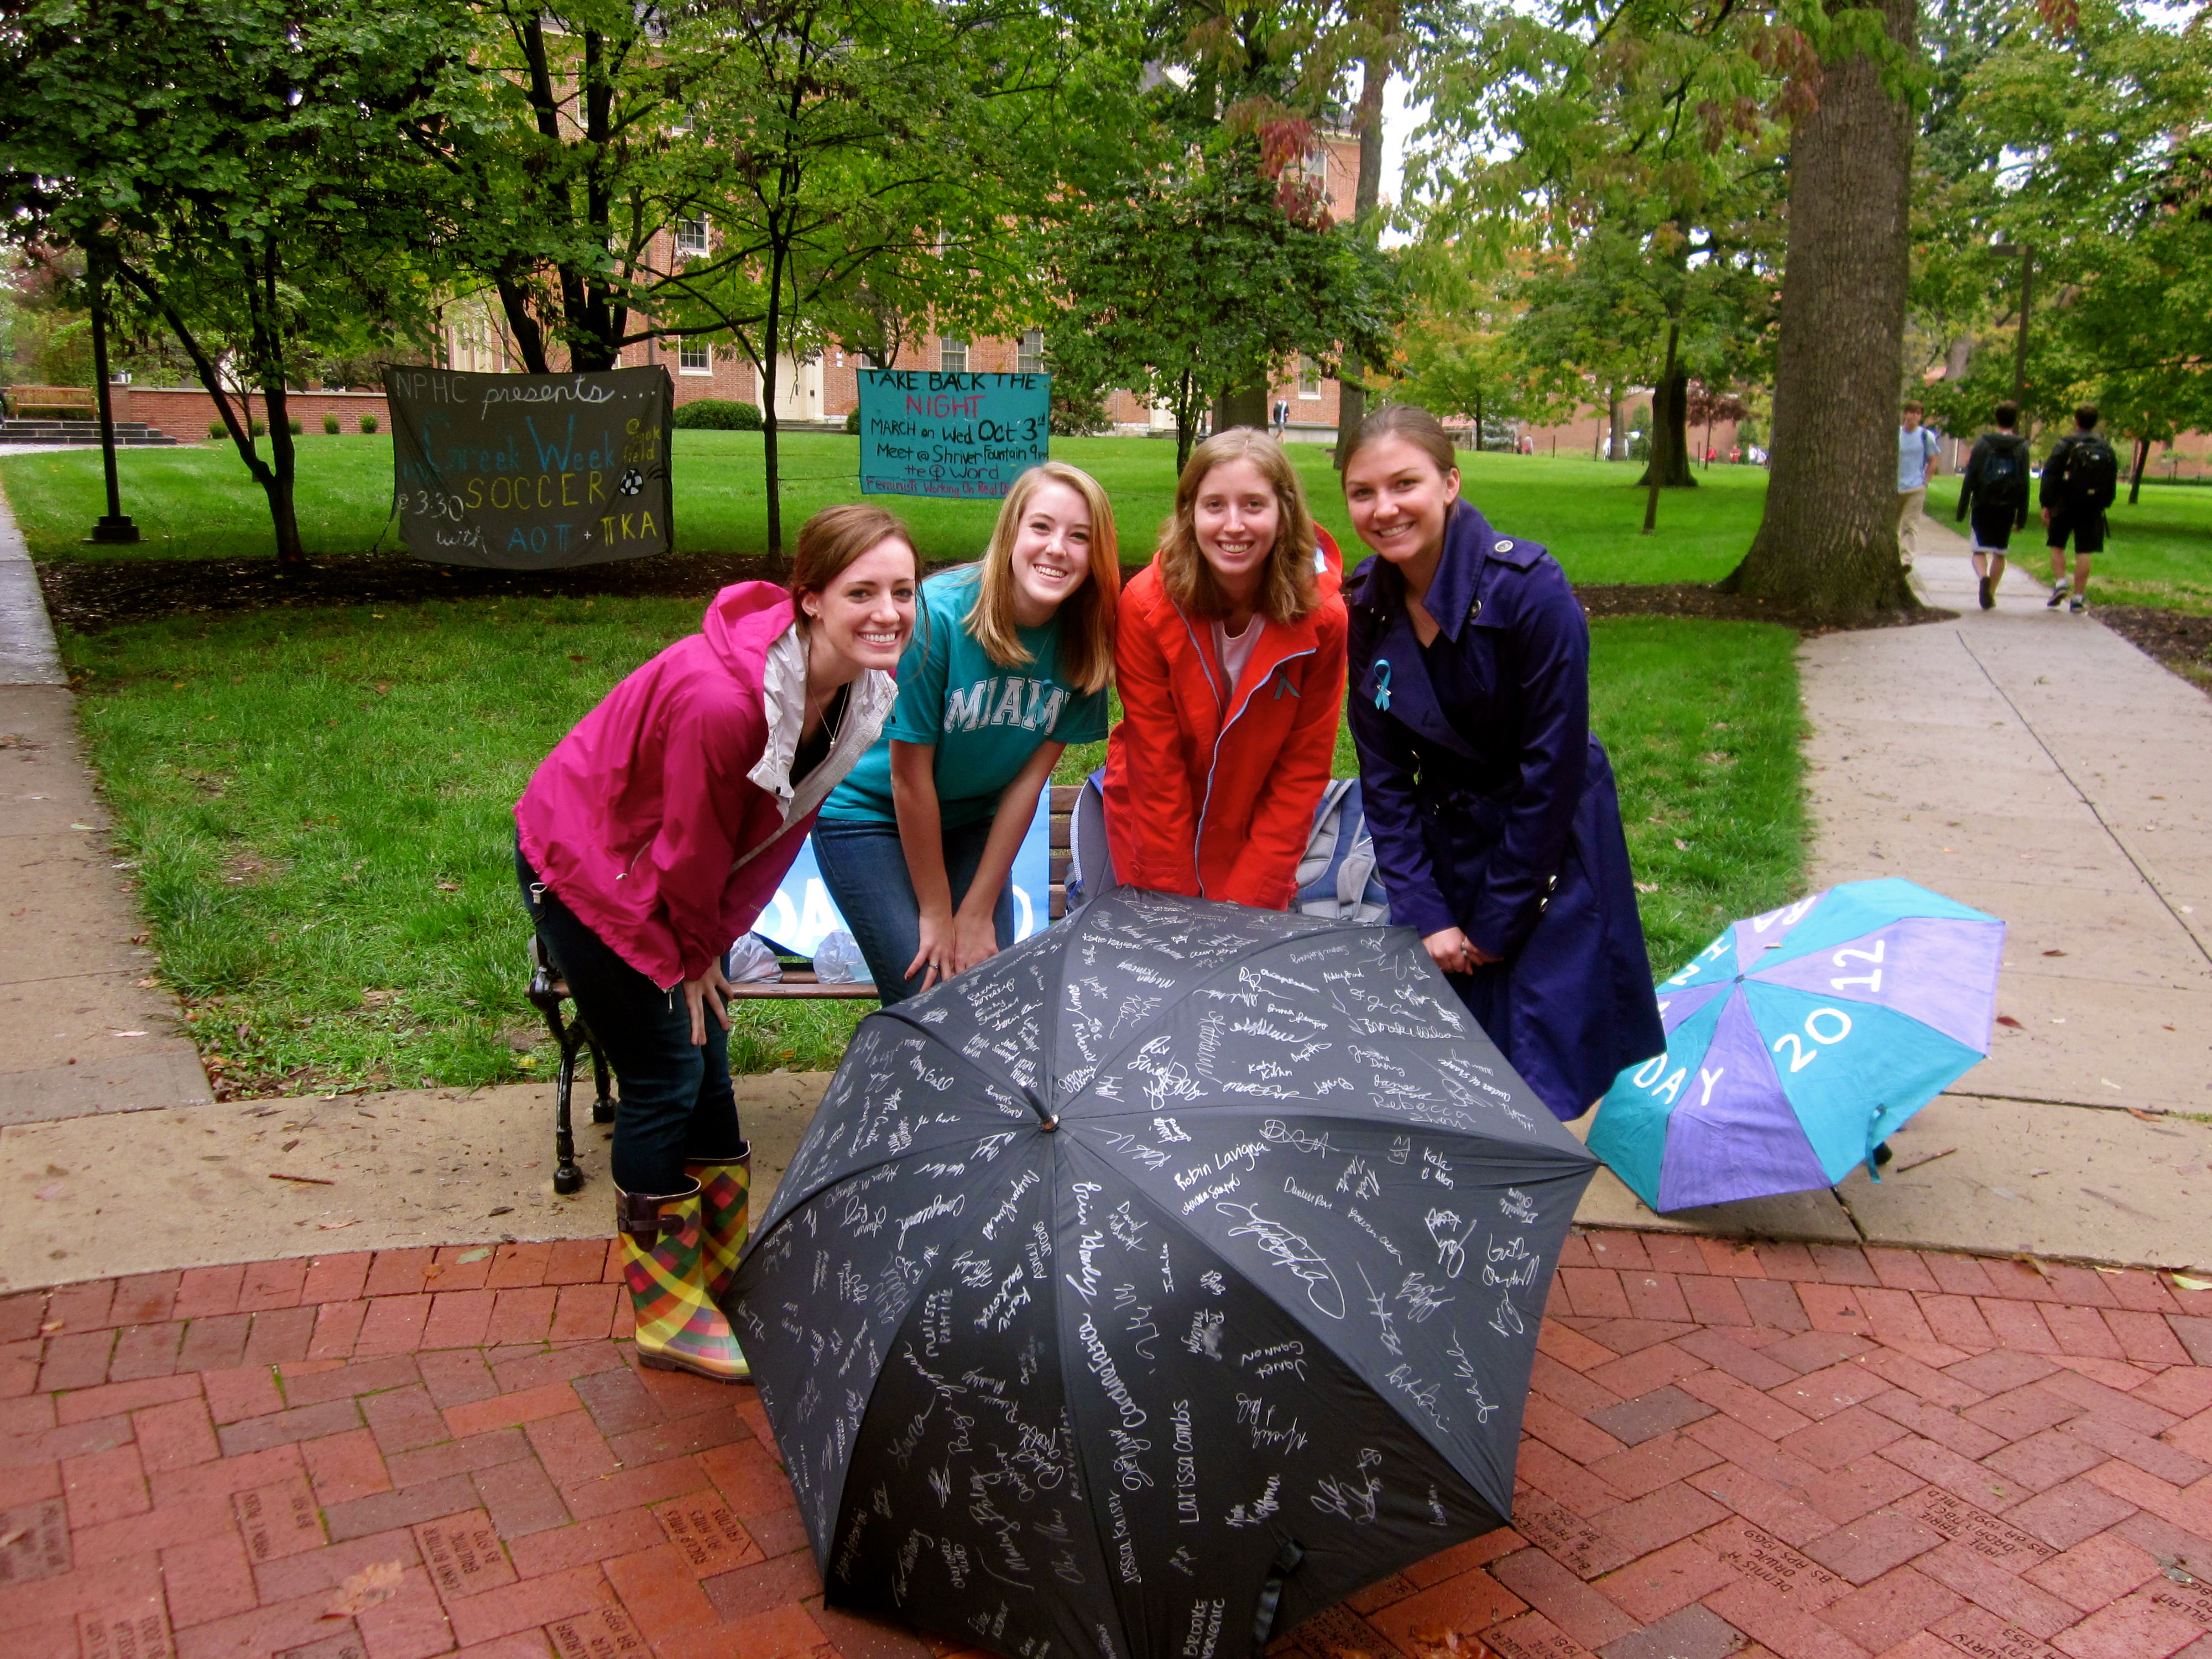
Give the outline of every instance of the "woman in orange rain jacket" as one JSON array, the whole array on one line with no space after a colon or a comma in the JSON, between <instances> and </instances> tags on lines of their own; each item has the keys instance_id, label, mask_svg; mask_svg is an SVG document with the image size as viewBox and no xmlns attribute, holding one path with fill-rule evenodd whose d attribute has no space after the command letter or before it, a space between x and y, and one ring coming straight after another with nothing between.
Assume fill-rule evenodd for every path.
<instances>
[{"instance_id":1,"label":"woman in orange rain jacket","mask_svg":"<svg viewBox=\"0 0 2212 1659\"><path fill-rule=\"evenodd\" d=\"M1115 667L1125 716L1110 734L1103 796L1115 877L1131 886L1275 909L1287 908L1335 750L1345 682L1347 628L1338 548L1311 520L1295 473L1279 443L1255 428L1231 428L1198 445L1178 482L1174 510L1152 563L1121 592Z\"/></svg>"}]
</instances>

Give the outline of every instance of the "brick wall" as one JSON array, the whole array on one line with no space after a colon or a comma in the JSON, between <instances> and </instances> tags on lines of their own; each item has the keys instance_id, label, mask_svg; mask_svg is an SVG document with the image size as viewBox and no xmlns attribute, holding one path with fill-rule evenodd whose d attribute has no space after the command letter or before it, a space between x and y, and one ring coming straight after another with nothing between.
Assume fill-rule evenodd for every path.
<instances>
[{"instance_id":1,"label":"brick wall","mask_svg":"<svg viewBox=\"0 0 2212 1659\"><path fill-rule=\"evenodd\" d=\"M116 386L113 390L114 416L119 421L142 421L181 442L205 441L210 424L219 420L210 395L198 388L155 388ZM325 414L337 415L343 434L357 433L362 415L374 416L380 432L390 433L386 401L382 392L295 392L287 396L288 416L301 422L304 434L320 434ZM268 421L264 400L256 394L246 400L252 418Z\"/></svg>"}]
</instances>

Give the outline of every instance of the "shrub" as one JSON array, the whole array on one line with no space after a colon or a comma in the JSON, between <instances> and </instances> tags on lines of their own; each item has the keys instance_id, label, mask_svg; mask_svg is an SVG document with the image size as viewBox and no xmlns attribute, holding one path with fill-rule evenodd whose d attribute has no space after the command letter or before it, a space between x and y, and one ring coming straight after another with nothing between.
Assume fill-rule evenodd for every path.
<instances>
[{"instance_id":1,"label":"shrub","mask_svg":"<svg viewBox=\"0 0 2212 1659\"><path fill-rule=\"evenodd\" d=\"M672 425L679 429L726 430L759 430L763 419L757 405L738 400L700 399L678 406L672 415Z\"/></svg>"},{"instance_id":2,"label":"shrub","mask_svg":"<svg viewBox=\"0 0 2212 1659\"><path fill-rule=\"evenodd\" d=\"M264 422L257 416L249 420L248 427L250 434L254 436L265 435L267 429Z\"/></svg>"},{"instance_id":3,"label":"shrub","mask_svg":"<svg viewBox=\"0 0 2212 1659\"><path fill-rule=\"evenodd\" d=\"M227 436L227 429L221 421L210 421L208 428L208 434L210 439L219 440Z\"/></svg>"},{"instance_id":4,"label":"shrub","mask_svg":"<svg viewBox=\"0 0 2212 1659\"><path fill-rule=\"evenodd\" d=\"M297 417L288 418L288 430L293 435L301 435L303 430L302 422Z\"/></svg>"},{"instance_id":5,"label":"shrub","mask_svg":"<svg viewBox=\"0 0 2212 1659\"><path fill-rule=\"evenodd\" d=\"M374 434L378 429L378 417L373 414L363 414L359 420L360 430L364 434Z\"/></svg>"},{"instance_id":6,"label":"shrub","mask_svg":"<svg viewBox=\"0 0 2212 1659\"><path fill-rule=\"evenodd\" d=\"M844 429L848 434L857 434L862 431L860 411L857 408L848 413L844 422Z\"/></svg>"},{"instance_id":7,"label":"shrub","mask_svg":"<svg viewBox=\"0 0 2212 1659\"><path fill-rule=\"evenodd\" d=\"M340 433L341 428L338 417L334 414L325 413L321 419L324 434L335 436Z\"/></svg>"}]
</instances>

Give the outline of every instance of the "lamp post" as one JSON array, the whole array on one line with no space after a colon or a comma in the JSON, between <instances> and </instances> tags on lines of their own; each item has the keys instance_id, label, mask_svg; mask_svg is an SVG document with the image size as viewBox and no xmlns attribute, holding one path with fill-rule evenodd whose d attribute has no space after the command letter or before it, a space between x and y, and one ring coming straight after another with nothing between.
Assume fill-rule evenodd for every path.
<instances>
[{"instance_id":1,"label":"lamp post","mask_svg":"<svg viewBox=\"0 0 2212 1659\"><path fill-rule=\"evenodd\" d=\"M141 541L140 532L131 518L121 513L106 333L104 294L97 250L88 249L88 273L90 299L90 317L107 510L87 539L94 544L129 544Z\"/></svg>"}]
</instances>

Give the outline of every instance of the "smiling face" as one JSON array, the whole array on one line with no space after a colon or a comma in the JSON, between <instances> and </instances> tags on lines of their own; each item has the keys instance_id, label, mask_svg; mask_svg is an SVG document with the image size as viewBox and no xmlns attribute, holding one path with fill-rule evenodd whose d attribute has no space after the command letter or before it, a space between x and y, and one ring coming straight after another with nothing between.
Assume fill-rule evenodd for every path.
<instances>
[{"instance_id":1,"label":"smiling face","mask_svg":"<svg viewBox=\"0 0 2212 1659\"><path fill-rule=\"evenodd\" d=\"M1037 484L1026 503L1009 553L1015 595L1014 618L1023 627L1038 627L1049 621L1061 604L1078 592L1088 578L1092 544L1091 517L1088 503L1077 489L1054 479Z\"/></svg>"},{"instance_id":2,"label":"smiling face","mask_svg":"<svg viewBox=\"0 0 2212 1659\"><path fill-rule=\"evenodd\" d=\"M1255 592L1276 541L1282 518L1281 504L1273 486L1259 467L1249 459L1238 459L1219 464L1207 471L1192 499L1193 532L1200 553L1224 593L1241 601Z\"/></svg>"},{"instance_id":3,"label":"smiling face","mask_svg":"<svg viewBox=\"0 0 2212 1659\"><path fill-rule=\"evenodd\" d=\"M1395 564L1403 564L1440 554L1449 512L1459 496L1460 477L1456 468L1442 472L1427 452L1406 438L1391 435L1360 447L1342 475L1347 507L1354 528L1363 542Z\"/></svg>"},{"instance_id":4,"label":"smiling face","mask_svg":"<svg viewBox=\"0 0 2212 1659\"><path fill-rule=\"evenodd\" d=\"M857 556L822 590L800 594L799 605L810 618L810 676L823 685L848 683L866 670L895 671L913 629L916 601L915 556L904 539L888 536Z\"/></svg>"}]
</instances>

